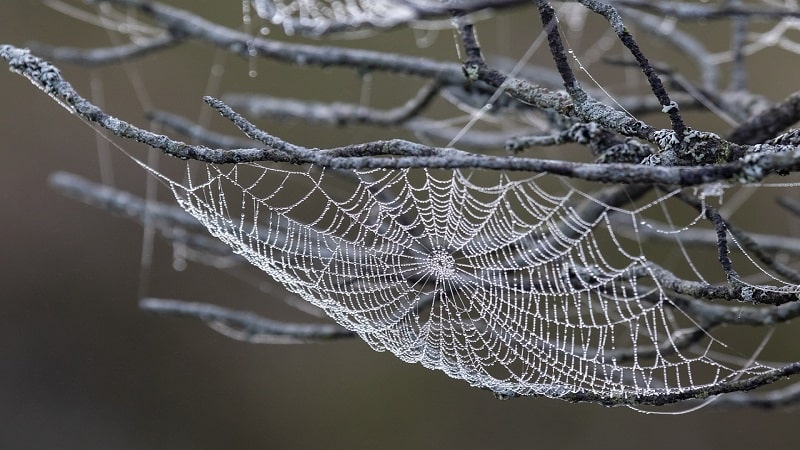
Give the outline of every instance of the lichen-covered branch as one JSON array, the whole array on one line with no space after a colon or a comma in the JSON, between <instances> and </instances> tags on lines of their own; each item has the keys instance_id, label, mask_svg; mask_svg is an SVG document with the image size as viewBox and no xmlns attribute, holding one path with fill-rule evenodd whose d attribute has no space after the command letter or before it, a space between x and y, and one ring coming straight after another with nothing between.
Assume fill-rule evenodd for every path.
<instances>
[{"instance_id":1,"label":"lichen-covered branch","mask_svg":"<svg viewBox=\"0 0 800 450\"><path fill-rule=\"evenodd\" d=\"M773 173L800 170L800 150L793 147L759 146L738 161L717 165L693 167L650 166L635 164L595 164L528 158L487 156L452 149L431 147L402 140L381 141L329 149L311 149L292 144L262 132L258 133L267 148L216 149L188 144L142 129L108 114L78 94L62 76L56 67L32 55L26 50L5 45L0 47L0 58L6 61L11 69L27 78L40 88L57 99L67 108L119 136L140 142L163 151L166 155L216 164L225 164L260 161L289 162L298 164L309 163L337 169L395 168L427 167L432 168L477 168L481 169L544 172L592 181L624 183L646 183L687 186L699 185L722 180L756 182ZM244 119L217 100L208 101L242 124Z\"/></svg>"}]
</instances>

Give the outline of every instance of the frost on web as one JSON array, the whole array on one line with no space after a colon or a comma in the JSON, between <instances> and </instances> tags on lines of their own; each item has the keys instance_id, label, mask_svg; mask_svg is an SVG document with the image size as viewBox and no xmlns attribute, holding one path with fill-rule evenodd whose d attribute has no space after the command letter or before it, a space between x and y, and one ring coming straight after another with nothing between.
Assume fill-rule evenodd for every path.
<instances>
[{"instance_id":1,"label":"frost on web","mask_svg":"<svg viewBox=\"0 0 800 450\"><path fill-rule=\"evenodd\" d=\"M571 186L544 188L554 177L511 178L504 173L419 170L375 170L350 173L342 183L341 173L312 166L303 169L243 164L230 167L208 166L199 171L188 170L186 183L170 182L177 201L216 236L292 292L325 311L337 323L358 333L374 350L388 350L404 361L419 363L503 396L538 395L554 397L587 392L607 397L672 393L717 383L748 373L762 373L768 368L755 364L726 365L713 357L722 344L711 338L687 348L677 341L682 327L695 332L699 327L674 306L660 286L638 241L626 238L614 229L636 230L643 211L615 209Z\"/></svg>"}]
</instances>

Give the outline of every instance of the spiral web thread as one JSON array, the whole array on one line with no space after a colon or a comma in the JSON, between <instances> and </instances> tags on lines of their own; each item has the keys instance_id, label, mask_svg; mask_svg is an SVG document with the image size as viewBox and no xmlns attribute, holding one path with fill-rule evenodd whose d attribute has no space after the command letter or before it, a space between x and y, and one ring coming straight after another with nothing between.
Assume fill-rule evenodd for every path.
<instances>
[{"instance_id":1,"label":"spiral web thread","mask_svg":"<svg viewBox=\"0 0 800 450\"><path fill-rule=\"evenodd\" d=\"M722 345L712 338L686 349L674 342L681 329L698 327L671 303L650 272L648 261L637 242L632 245L612 230L611 214L624 218L635 231L641 212L611 208L571 186L557 195L544 190L538 176L516 181L501 173L415 170L375 170L345 174L313 167L297 170L246 164L229 167L204 166L204 171L187 170L187 183L169 182L177 201L212 233L288 289L320 308L339 324L358 333L374 350L391 352L404 361L419 363L503 396L538 395L553 397L582 392L611 396L666 393L713 384L747 373L761 373L768 368L757 364L731 368L713 358ZM588 214L574 205L584 202L603 212Z\"/></svg>"}]
</instances>

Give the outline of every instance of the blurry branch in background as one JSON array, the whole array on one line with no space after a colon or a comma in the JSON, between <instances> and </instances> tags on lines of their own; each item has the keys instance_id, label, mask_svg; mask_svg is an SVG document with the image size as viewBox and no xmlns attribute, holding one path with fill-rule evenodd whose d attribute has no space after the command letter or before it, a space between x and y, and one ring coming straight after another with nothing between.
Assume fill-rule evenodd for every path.
<instances>
[{"instance_id":1,"label":"blurry branch in background","mask_svg":"<svg viewBox=\"0 0 800 450\"><path fill-rule=\"evenodd\" d=\"M638 194L719 183L757 183L774 174L787 175L800 171L800 131L787 129L800 119L797 94L773 105L747 88L746 56L761 43L749 39L748 25L755 19L779 24L798 15L797 11L775 7L751 7L735 0L718 3L584 0L564 3L602 16L631 58L609 63L637 66L645 76L650 94L617 96L618 104L603 103L600 89L583 89L571 66L571 53L552 2L523 0L401 1L395 14L358 17L301 19L280 15L275 2L254 1L255 9L290 32L321 39L331 34L397 27L421 20L453 18L464 54L460 63L317 43L300 44L255 36L161 3L139 0L92 1L107 15L110 8L126 12L131 41L122 45L89 49L33 45L34 54L54 60L85 65L118 64L192 41L247 58L265 58L299 66L340 67L362 74L378 72L420 79L418 92L406 102L388 110L340 102L326 103L262 96L229 94L220 99L206 97L205 102L237 127L246 138L213 132L183 117L164 111L150 111L150 120L191 138L197 144L189 144L139 128L106 113L76 92L53 65L26 51L10 46L0 47L0 58L71 111L114 134L161 150L167 155L210 163L277 162L312 165L338 170L381 168L460 168L536 172L619 185L620 204L633 200L628 188L645 185ZM671 293L670 302L698 324L694 332L669 337L678 350L697 343L711 328L739 324L767 328L800 316L796 270L777 260L788 254L796 263L800 243L781 236L748 234L691 195L675 197L704 213L712 229L685 231L683 243L716 249L728 282L718 284L690 281L654 264L650 268L657 281ZM196 260L222 269L245 261L224 244L208 236L204 227L180 208L152 202L60 172L50 179L54 187L66 195L142 223L153 223L165 238L186 247ZM214 305L172 300L143 299L140 307L156 313L200 319L227 335L250 342L288 343L338 339L356 335L337 325L284 323ZM509 69L515 62L483 53L476 36L471 14L514 7L537 9L555 67ZM343 127L355 124L404 130L426 140L456 140L455 146L390 139L324 149L309 148L282 140L255 126L244 116ZM609 405L639 403L662 404L751 389L800 372L799 361L760 376L723 383L713 389L649 398L565 397L574 401L591 401ZM696 82L648 60L628 29L649 33L688 56L700 74ZM424 117L431 103L439 98L500 117L497 130L470 129ZM728 255L729 235L777 277L790 280L794 285L767 284L758 289L738 283ZM669 18L682 22L722 20L731 22L731 47L726 54L714 54L704 46L702 38L667 24ZM757 395L736 393L721 397L714 405L750 405L768 408L798 403L798 382L789 387ZM681 111L706 108L727 119L732 127L725 137L686 126ZM586 148L592 161L580 162L534 158L521 154L532 147L555 147L574 143ZM667 114L671 128L661 129L631 115ZM800 210L797 200L784 196L779 205L796 216ZM722 86L719 61L729 61L729 86ZM643 229L639 235L658 240L665 235ZM623 361L636 355L622 351L617 356ZM635 232L618 223L620 233Z\"/></svg>"},{"instance_id":2,"label":"blurry branch in background","mask_svg":"<svg viewBox=\"0 0 800 450\"><path fill-rule=\"evenodd\" d=\"M140 307L144 310L166 315L190 317L205 321L216 330L232 338L252 343L303 343L354 337L355 333L337 325L323 324L300 324L281 322L264 318L250 312L235 311L210 304L166 299L147 298L140 301Z\"/></svg>"}]
</instances>

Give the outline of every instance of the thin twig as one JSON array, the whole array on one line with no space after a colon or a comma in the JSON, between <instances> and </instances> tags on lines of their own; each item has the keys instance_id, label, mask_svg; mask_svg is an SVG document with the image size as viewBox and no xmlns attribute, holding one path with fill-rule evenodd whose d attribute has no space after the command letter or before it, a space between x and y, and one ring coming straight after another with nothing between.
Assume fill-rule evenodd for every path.
<instances>
[{"instance_id":1,"label":"thin twig","mask_svg":"<svg viewBox=\"0 0 800 450\"><path fill-rule=\"evenodd\" d=\"M165 315L198 319L210 324L223 324L241 333L242 340L259 343L302 343L314 341L323 341L354 337L356 334L338 325L326 324L306 324L282 322L264 318L252 312L232 310L215 305L204 303L152 298L145 298L140 301L140 308L147 311Z\"/></svg>"}]
</instances>

